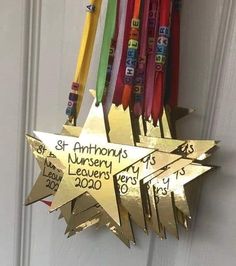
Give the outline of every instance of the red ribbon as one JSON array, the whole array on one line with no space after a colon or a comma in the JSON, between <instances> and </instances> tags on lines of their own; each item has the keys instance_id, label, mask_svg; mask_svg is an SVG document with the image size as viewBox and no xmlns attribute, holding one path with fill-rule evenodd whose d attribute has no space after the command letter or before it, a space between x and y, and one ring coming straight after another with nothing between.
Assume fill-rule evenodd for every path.
<instances>
[{"instance_id":1,"label":"red ribbon","mask_svg":"<svg viewBox=\"0 0 236 266\"><path fill-rule=\"evenodd\" d=\"M171 53L170 68L171 74L170 89L170 93L169 104L171 108L177 106L178 99L179 85L179 76L180 58L180 54L179 56L180 50L180 12L178 8L174 8L173 10L172 17L171 38Z\"/></svg>"},{"instance_id":2,"label":"red ribbon","mask_svg":"<svg viewBox=\"0 0 236 266\"><path fill-rule=\"evenodd\" d=\"M128 0L128 2L126 14L125 31L124 33L123 44L121 60L118 73L113 99L113 103L118 106L119 105L121 104L122 96L123 95L124 83L125 72L126 64L126 58L128 46L127 46L129 39L129 34L131 26L131 21L133 13L134 1L135 0Z\"/></svg>"},{"instance_id":3,"label":"red ribbon","mask_svg":"<svg viewBox=\"0 0 236 266\"><path fill-rule=\"evenodd\" d=\"M151 0L150 9L149 20L153 18L155 18L155 24L153 29L149 26L148 46L147 65L145 85L145 90L144 109L144 118L149 119L151 115L152 106L154 90L155 80L155 53L157 37L158 26L159 0ZM152 40L151 44L150 40Z\"/></svg>"},{"instance_id":4,"label":"red ribbon","mask_svg":"<svg viewBox=\"0 0 236 266\"><path fill-rule=\"evenodd\" d=\"M128 84L124 84L123 95L122 94L122 99L121 101L124 109L125 109L129 106L131 99L132 92L133 86L134 85ZM133 16L132 19L139 19L141 7L141 0L135 0L133 12ZM132 34L132 26L130 29L130 37ZM139 33L139 28L138 30L138 35ZM135 71L136 73L136 68ZM131 38L132 40L132 37ZM138 41L139 43L139 40ZM134 80L134 77L133 78Z\"/></svg>"},{"instance_id":5,"label":"red ribbon","mask_svg":"<svg viewBox=\"0 0 236 266\"><path fill-rule=\"evenodd\" d=\"M152 0L145 0L144 3L142 14L142 22L140 34L141 34L140 41L139 61L136 78L135 82L135 86L139 86L141 87L141 91L138 95L134 95L134 104L133 109L134 113L136 116L140 116L143 112L143 105L144 89L146 74L147 54L147 47L148 27L149 11L150 5L150 1ZM138 84L137 82L137 78L141 79L142 84ZM138 100L137 97L141 97Z\"/></svg>"},{"instance_id":6,"label":"red ribbon","mask_svg":"<svg viewBox=\"0 0 236 266\"><path fill-rule=\"evenodd\" d=\"M164 93L164 87L165 69L162 70L164 71L158 71L156 74L156 82L154 90L154 94L152 108L152 114L153 124L156 125L158 120L161 116L163 111ZM170 21L171 1L172 0L160 0L160 20L159 27L169 27Z\"/></svg>"}]
</instances>

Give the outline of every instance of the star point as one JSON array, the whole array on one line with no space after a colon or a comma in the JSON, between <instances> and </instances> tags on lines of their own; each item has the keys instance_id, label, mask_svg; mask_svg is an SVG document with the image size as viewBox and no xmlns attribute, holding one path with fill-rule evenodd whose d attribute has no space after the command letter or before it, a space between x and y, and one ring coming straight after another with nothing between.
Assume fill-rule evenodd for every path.
<instances>
[{"instance_id":1,"label":"star point","mask_svg":"<svg viewBox=\"0 0 236 266\"><path fill-rule=\"evenodd\" d=\"M141 159L154 152L154 150L149 148L143 148L125 145L109 143L105 134L106 130L104 120L102 106L96 107L93 105L81 133L79 138L68 136L58 135L34 131L35 134L42 142L57 158L57 162L52 162L58 167L60 162L65 166L64 175L57 192L53 200L50 211L57 209L71 200L87 192L98 202L117 224L121 224L117 204L117 195L116 193L114 175L120 172Z\"/></svg>"}]
</instances>

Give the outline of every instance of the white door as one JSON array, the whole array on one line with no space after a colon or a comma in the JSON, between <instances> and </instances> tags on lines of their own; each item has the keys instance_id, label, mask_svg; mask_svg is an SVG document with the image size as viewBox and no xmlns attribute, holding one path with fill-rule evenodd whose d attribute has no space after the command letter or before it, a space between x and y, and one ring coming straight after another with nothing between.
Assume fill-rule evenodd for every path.
<instances>
[{"instance_id":1,"label":"white door","mask_svg":"<svg viewBox=\"0 0 236 266\"><path fill-rule=\"evenodd\" d=\"M236 173L235 169L236 159L236 89L236 2L232 0L184 0L182 8L180 106L192 107L197 110L190 118L186 118L179 123L179 138L210 138L221 140L220 148L213 160L214 164L221 165L221 169L204 178L200 195L197 213L193 215L192 229L188 232L181 231L179 241L170 236L164 242L151 233L147 236L135 227L137 245L128 250L109 230L96 231L90 229L69 239L63 234L66 224L55 214L49 215L45 206L39 202L32 207L23 207L24 199L37 175L38 169L34 167L33 158L25 147L24 132L32 133L33 129L50 132L58 132L65 120L64 110L66 106L67 98L76 63L76 57L80 41L85 13L86 0L0 0L0 87L0 113L1 121L0 164L1 168L0 205L0 265L5 266L78 266L118 266L122 265L137 266L205 266L236 265L236 218L235 207ZM105 12L103 12L96 44L97 51L93 59L92 69L87 88L94 88L95 83L101 33ZM87 95L85 101L85 109L81 116L83 121L92 99Z\"/></svg>"}]
</instances>

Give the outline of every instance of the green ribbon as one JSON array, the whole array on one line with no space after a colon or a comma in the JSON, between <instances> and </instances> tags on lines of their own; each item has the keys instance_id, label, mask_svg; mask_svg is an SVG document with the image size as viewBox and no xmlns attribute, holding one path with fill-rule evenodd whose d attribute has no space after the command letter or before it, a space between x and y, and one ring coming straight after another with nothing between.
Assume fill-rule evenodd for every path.
<instances>
[{"instance_id":1,"label":"green ribbon","mask_svg":"<svg viewBox=\"0 0 236 266\"><path fill-rule=\"evenodd\" d=\"M101 103L103 98L105 87L107 72L108 63L110 50L111 43L114 36L115 28L116 24L117 6L117 0L108 0L108 1L105 24L103 36L103 40L100 57L98 72L96 86L96 99L98 104Z\"/></svg>"}]
</instances>

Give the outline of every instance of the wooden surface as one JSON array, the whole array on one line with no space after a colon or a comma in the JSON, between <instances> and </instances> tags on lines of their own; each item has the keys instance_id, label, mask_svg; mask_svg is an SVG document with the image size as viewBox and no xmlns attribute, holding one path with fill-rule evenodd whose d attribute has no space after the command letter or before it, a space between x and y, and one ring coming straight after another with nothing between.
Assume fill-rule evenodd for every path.
<instances>
[{"instance_id":1,"label":"wooden surface","mask_svg":"<svg viewBox=\"0 0 236 266\"><path fill-rule=\"evenodd\" d=\"M236 257L236 222L235 205L236 175L235 171L236 157L236 89L236 2L232 0L184 0L182 8L180 105L197 109L191 118L186 118L179 123L179 136L193 139L210 138L221 140L220 149L214 157L213 163L222 166L220 170L208 175L203 179L197 215L193 215L192 229L188 232L181 231L179 242L171 236L165 241L161 241L152 233L147 236L135 227L137 245L129 250L107 230L97 231L90 229L68 240L63 234L66 226L62 220L58 221L58 214L48 214L45 206L39 203L31 207L22 207L24 198L29 191L38 172L24 143L24 131L31 133L33 129L50 132L58 132L65 120L64 110L66 106L68 92L73 77L78 49L84 21L86 0L0 0L0 78L2 89L0 90L1 144L0 158L1 162L0 241L0 265L9 266L68 266L118 266L122 265L137 266L206 266L235 265ZM104 10L99 25L98 37L87 89L94 88L105 13ZM81 115L81 124L93 99L87 94L84 103L84 111ZM108 0L104 0L104 9Z\"/></svg>"}]
</instances>

